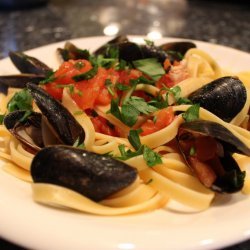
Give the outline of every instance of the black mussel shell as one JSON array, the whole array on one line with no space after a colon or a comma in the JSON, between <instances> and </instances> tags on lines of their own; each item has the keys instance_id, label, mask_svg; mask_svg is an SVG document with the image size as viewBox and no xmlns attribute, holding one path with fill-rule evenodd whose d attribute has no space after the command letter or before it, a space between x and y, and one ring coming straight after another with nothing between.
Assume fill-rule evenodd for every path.
<instances>
[{"instance_id":1,"label":"black mussel shell","mask_svg":"<svg viewBox=\"0 0 250 250\"><path fill-rule=\"evenodd\" d=\"M235 77L228 76L226 77L222 77L215 80L209 83L192 93L188 98L194 103L199 103L201 107L206 109L222 119L227 122L229 122L241 111L245 104L247 97L246 89L243 84L239 79Z\"/></svg>"},{"instance_id":2,"label":"black mussel shell","mask_svg":"<svg viewBox=\"0 0 250 250\"><path fill-rule=\"evenodd\" d=\"M229 153L240 153L245 155L250 156L250 148L247 146L229 130L220 124L215 122L203 120L194 120L196 121L182 123L179 128L179 130L184 130L191 133L196 132L203 135L211 136L211 137L221 141L224 145Z\"/></svg>"},{"instance_id":3,"label":"black mussel shell","mask_svg":"<svg viewBox=\"0 0 250 250\"><path fill-rule=\"evenodd\" d=\"M95 55L105 55L106 53L107 48L111 45L115 45L123 43L127 43L129 41L127 37L123 35L118 35L120 36L117 36L111 40L106 43L96 50L94 52Z\"/></svg>"},{"instance_id":4,"label":"black mussel shell","mask_svg":"<svg viewBox=\"0 0 250 250\"><path fill-rule=\"evenodd\" d=\"M84 59L88 60L89 58L89 52L87 50L83 50L77 47L72 43L70 42L66 42L64 48L58 48L57 50L61 56L64 61L67 61L71 59L75 60L80 59Z\"/></svg>"},{"instance_id":5,"label":"black mussel shell","mask_svg":"<svg viewBox=\"0 0 250 250\"><path fill-rule=\"evenodd\" d=\"M63 146L55 146L42 149L34 158L31 165L31 174L35 183L49 183L65 187L73 190L95 201L99 201L130 185L130 184L134 182L137 176L137 170L123 163L107 156L99 155L95 153L89 152L81 149Z\"/></svg>"},{"instance_id":6,"label":"black mussel shell","mask_svg":"<svg viewBox=\"0 0 250 250\"><path fill-rule=\"evenodd\" d=\"M218 165L211 165L215 160L206 161L206 164L209 164L212 171L216 174L216 177L210 188L216 192L220 192L229 193L236 192L242 189L244 182L245 172L242 172L236 162L232 156L233 153L237 152L246 155L250 156L250 148L245 145L241 140L234 135L226 128L220 124L214 122L202 120L198 120L190 122L186 122L180 125L178 132L177 139L179 148L184 158L189 166L197 173L195 170L195 166L191 165L195 162L195 156L191 155L189 149L196 139L200 136L206 136L206 138L210 137L214 139L220 144L217 145L222 145L223 149L220 154L217 155L216 161L219 161L223 169L217 169ZM207 176L200 173L197 177L199 178L201 182L205 185L206 180Z\"/></svg>"},{"instance_id":7,"label":"black mussel shell","mask_svg":"<svg viewBox=\"0 0 250 250\"><path fill-rule=\"evenodd\" d=\"M85 136L84 130L67 109L59 102L50 95L44 90L40 87L31 83L27 84L27 88L31 94L35 102L43 114L47 119L50 126L58 136L62 143L68 145L73 145L77 140L80 144L84 142Z\"/></svg>"},{"instance_id":8,"label":"black mussel shell","mask_svg":"<svg viewBox=\"0 0 250 250\"><path fill-rule=\"evenodd\" d=\"M28 74L20 74L16 75L8 75L0 76L0 85L4 85L8 87L19 88L25 88L27 83L30 82L38 84L41 81L45 79L45 77L44 75Z\"/></svg>"},{"instance_id":9,"label":"black mussel shell","mask_svg":"<svg viewBox=\"0 0 250 250\"><path fill-rule=\"evenodd\" d=\"M182 60L183 57L188 50L192 48L196 48L196 46L194 43L186 41L182 41L178 42L170 42L160 45L159 48L167 53L171 62L174 61L178 61Z\"/></svg>"},{"instance_id":10,"label":"black mussel shell","mask_svg":"<svg viewBox=\"0 0 250 250\"><path fill-rule=\"evenodd\" d=\"M50 74L53 70L45 64L39 60L33 57L27 55L22 52L18 52L10 51L9 54L9 56L11 60L16 67L21 73L36 74L46 76Z\"/></svg>"},{"instance_id":11,"label":"black mussel shell","mask_svg":"<svg viewBox=\"0 0 250 250\"><path fill-rule=\"evenodd\" d=\"M26 117L26 111L23 111L17 110L6 115L4 119L4 124L6 127L15 138L19 140L26 149L31 152L34 153L38 152L44 145L43 142L41 128L41 122L42 116L40 113L34 112L30 113L29 116ZM24 119L25 116L26 118Z\"/></svg>"}]
</instances>

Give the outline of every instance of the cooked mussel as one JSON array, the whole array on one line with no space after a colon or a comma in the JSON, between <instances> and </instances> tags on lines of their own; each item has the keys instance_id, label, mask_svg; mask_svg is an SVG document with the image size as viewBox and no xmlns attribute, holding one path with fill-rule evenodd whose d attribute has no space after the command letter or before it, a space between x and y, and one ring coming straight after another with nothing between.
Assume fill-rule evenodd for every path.
<instances>
[{"instance_id":1,"label":"cooked mussel","mask_svg":"<svg viewBox=\"0 0 250 250\"><path fill-rule=\"evenodd\" d=\"M30 82L36 83L37 85L40 81L44 80L45 76L44 75L28 74L18 74L16 75L6 75L0 76L0 85L3 85L7 87L20 88L25 88L27 83Z\"/></svg>"},{"instance_id":2,"label":"cooked mussel","mask_svg":"<svg viewBox=\"0 0 250 250\"><path fill-rule=\"evenodd\" d=\"M63 61L67 61L71 59L73 60L82 59L89 59L89 52L87 50L83 50L79 48L72 43L70 42L66 42L64 46L64 48L58 48L57 50L59 54L62 57Z\"/></svg>"},{"instance_id":3,"label":"cooked mussel","mask_svg":"<svg viewBox=\"0 0 250 250\"><path fill-rule=\"evenodd\" d=\"M41 123L42 115L41 113L33 112L29 113L28 117L27 115L26 117L27 111L25 111L17 110L6 115L4 119L4 124L6 127L15 138L19 140L26 149L31 152L34 153L38 152L44 145L42 137Z\"/></svg>"},{"instance_id":4,"label":"cooked mussel","mask_svg":"<svg viewBox=\"0 0 250 250\"><path fill-rule=\"evenodd\" d=\"M65 187L73 190L95 201L99 201L130 185L130 184L134 182L137 176L137 170L123 163L107 156L99 155L95 153L89 152L82 149L65 146L55 146L42 149L34 158L31 165L31 173L34 183L49 183Z\"/></svg>"},{"instance_id":5,"label":"cooked mussel","mask_svg":"<svg viewBox=\"0 0 250 250\"><path fill-rule=\"evenodd\" d=\"M84 142L85 136L84 130L67 109L59 102L50 95L44 90L40 87L34 84L30 83L27 84L27 88L32 96L35 102L43 114L43 118L51 129L53 129L55 134L61 142L63 144L69 145L73 145L77 140L80 144Z\"/></svg>"},{"instance_id":6,"label":"cooked mussel","mask_svg":"<svg viewBox=\"0 0 250 250\"><path fill-rule=\"evenodd\" d=\"M218 192L230 193L238 191L242 189L244 182L245 172L241 171L237 163L231 155L236 152L250 156L250 149L240 140L226 128L220 124L214 122L202 120L197 120L195 121L182 123L179 128L177 138L179 148L184 158L199 180L207 187Z\"/></svg>"},{"instance_id":7,"label":"cooked mussel","mask_svg":"<svg viewBox=\"0 0 250 250\"><path fill-rule=\"evenodd\" d=\"M225 121L229 122L241 111L245 104L247 98L247 94L246 89L241 81L237 77L225 76L227 77L222 77L215 80L205 85L191 94L188 98L194 103L199 103L201 107L206 109L219 117Z\"/></svg>"},{"instance_id":8,"label":"cooked mussel","mask_svg":"<svg viewBox=\"0 0 250 250\"><path fill-rule=\"evenodd\" d=\"M166 43L160 46L155 46L154 44L142 45L130 41L125 37L117 37L106 44L94 52L95 55L99 55L101 54L105 57L110 57L110 51L114 50L118 50L119 58L128 62L131 62L137 60L149 58L157 58L159 62L163 63L167 58L172 62L182 60L183 56L188 49L196 47L195 43L187 42L176 42Z\"/></svg>"},{"instance_id":9,"label":"cooked mussel","mask_svg":"<svg viewBox=\"0 0 250 250\"><path fill-rule=\"evenodd\" d=\"M9 54L9 56L11 60L16 67L22 73L34 74L47 76L49 74L53 71L52 69L42 62L36 58L34 57L29 56L22 52L18 52L10 51Z\"/></svg>"}]
</instances>

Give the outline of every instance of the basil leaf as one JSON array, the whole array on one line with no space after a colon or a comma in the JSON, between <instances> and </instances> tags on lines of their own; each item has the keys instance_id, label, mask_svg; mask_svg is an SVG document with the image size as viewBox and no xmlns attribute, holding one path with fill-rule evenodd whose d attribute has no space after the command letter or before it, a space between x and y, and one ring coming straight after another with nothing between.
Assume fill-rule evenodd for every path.
<instances>
[{"instance_id":1,"label":"basil leaf","mask_svg":"<svg viewBox=\"0 0 250 250\"><path fill-rule=\"evenodd\" d=\"M161 164L162 163L161 156L145 145L144 144L143 157L149 167L152 167L158 164Z\"/></svg>"},{"instance_id":2,"label":"basil leaf","mask_svg":"<svg viewBox=\"0 0 250 250\"><path fill-rule=\"evenodd\" d=\"M199 104L195 104L191 106L186 110L186 112L182 114L183 119L187 122L193 121L199 119L199 112L200 106Z\"/></svg>"},{"instance_id":3,"label":"basil leaf","mask_svg":"<svg viewBox=\"0 0 250 250\"><path fill-rule=\"evenodd\" d=\"M148 59L144 59L133 61L133 66L142 72L149 76L154 80L156 81L160 79L161 76L165 74L165 71L161 64L160 64L156 58L146 58Z\"/></svg>"},{"instance_id":4,"label":"basil leaf","mask_svg":"<svg viewBox=\"0 0 250 250\"><path fill-rule=\"evenodd\" d=\"M15 94L8 103L7 106L9 112L12 112L16 110L32 110L32 97L30 93L29 93L27 89L24 89L16 93Z\"/></svg>"},{"instance_id":5,"label":"basil leaf","mask_svg":"<svg viewBox=\"0 0 250 250\"><path fill-rule=\"evenodd\" d=\"M126 103L122 105L121 110L121 119L123 122L124 123L130 127L132 127L136 122L140 113L136 108L129 104L126 104Z\"/></svg>"},{"instance_id":6,"label":"basil leaf","mask_svg":"<svg viewBox=\"0 0 250 250\"><path fill-rule=\"evenodd\" d=\"M139 150L141 146L141 142L140 140L139 133L143 132L142 131L141 128L140 130L130 130L129 132L128 139L132 146L133 146L135 150Z\"/></svg>"},{"instance_id":7,"label":"basil leaf","mask_svg":"<svg viewBox=\"0 0 250 250\"><path fill-rule=\"evenodd\" d=\"M130 97L127 101L126 104L128 104L132 106L140 112L144 114L149 114L158 110L157 108L151 105L150 105L142 98L134 96Z\"/></svg>"}]
</instances>

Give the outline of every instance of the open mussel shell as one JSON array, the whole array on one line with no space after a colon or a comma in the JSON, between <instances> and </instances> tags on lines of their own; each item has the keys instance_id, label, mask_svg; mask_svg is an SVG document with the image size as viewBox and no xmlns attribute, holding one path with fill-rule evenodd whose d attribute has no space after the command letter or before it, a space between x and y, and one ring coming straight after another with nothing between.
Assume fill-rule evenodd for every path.
<instances>
[{"instance_id":1,"label":"open mussel shell","mask_svg":"<svg viewBox=\"0 0 250 250\"><path fill-rule=\"evenodd\" d=\"M9 54L9 56L11 60L18 70L22 73L34 74L46 76L50 74L53 70L45 64L39 60L33 57L29 56L22 52L18 52L10 51Z\"/></svg>"},{"instance_id":2,"label":"open mussel shell","mask_svg":"<svg viewBox=\"0 0 250 250\"><path fill-rule=\"evenodd\" d=\"M222 125L214 122L202 120L197 120L190 122L186 122L180 125L178 132L177 139L179 148L183 156L187 163L197 176L200 181L207 187L217 192L232 193L241 190L244 184L245 172L241 171L237 163L231 155L236 152L249 156L250 156L250 149L238 138ZM194 149L194 153L190 152Z\"/></svg>"},{"instance_id":3,"label":"open mussel shell","mask_svg":"<svg viewBox=\"0 0 250 250\"><path fill-rule=\"evenodd\" d=\"M77 148L62 146L55 146L42 149L34 158L31 165L31 174L35 183L49 183L65 187L73 190L95 201L99 201L130 185L130 184L134 182L137 176L137 170L123 163L107 156L100 155Z\"/></svg>"},{"instance_id":4,"label":"open mussel shell","mask_svg":"<svg viewBox=\"0 0 250 250\"><path fill-rule=\"evenodd\" d=\"M182 41L178 42L171 42L165 43L159 46L159 50L160 49L164 51L168 54L170 61L180 61L187 51L192 48L196 48L196 45L192 42L185 41Z\"/></svg>"},{"instance_id":5,"label":"open mussel shell","mask_svg":"<svg viewBox=\"0 0 250 250\"><path fill-rule=\"evenodd\" d=\"M89 58L89 52L87 50L83 50L79 48L72 43L70 42L66 42L64 48L58 48L57 50L59 54L62 57L63 61L67 61L71 59L74 60L80 59L84 59L88 60Z\"/></svg>"},{"instance_id":6,"label":"open mussel shell","mask_svg":"<svg viewBox=\"0 0 250 250\"><path fill-rule=\"evenodd\" d=\"M201 107L202 107L216 115L226 122L229 122L241 111L245 104L247 98L247 94L246 89L241 81L237 77L225 76L227 77L222 77L215 80L205 85L191 94L188 98L194 103L199 103Z\"/></svg>"},{"instance_id":7,"label":"open mussel shell","mask_svg":"<svg viewBox=\"0 0 250 250\"><path fill-rule=\"evenodd\" d=\"M45 116L48 125L61 142L63 144L69 145L73 145L77 140L80 145L84 141L85 137L85 132L81 126L67 109L59 102L50 95L44 90L40 87L34 84L30 83L27 84L27 88L32 96L35 102L41 111L45 120Z\"/></svg>"},{"instance_id":8,"label":"open mussel shell","mask_svg":"<svg viewBox=\"0 0 250 250\"><path fill-rule=\"evenodd\" d=\"M6 75L0 76L0 85L3 85L7 87L18 88L25 88L27 83L31 82L34 83L39 84L39 82L45 79L45 77L44 75L28 74L18 74L16 75Z\"/></svg>"},{"instance_id":9,"label":"open mussel shell","mask_svg":"<svg viewBox=\"0 0 250 250\"><path fill-rule=\"evenodd\" d=\"M119 35L109 41L105 44L100 47L94 51L94 54L97 55L105 55L106 53L107 48L111 45L115 45L119 44L126 43L129 41L127 37L123 35Z\"/></svg>"},{"instance_id":10,"label":"open mussel shell","mask_svg":"<svg viewBox=\"0 0 250 250\"><path fill-rule=\"evenodd\" d=\"M38 152L42 147L44 147L42 136L41 123L42 116L40 113L34 112L30 113L28 117L25 117L27 111L23 111L17 110L6 115L4 119L4 124L6 127L15 138L19 140L22 144L29 152L34 153Z\"/></svg>"}]
</instances>

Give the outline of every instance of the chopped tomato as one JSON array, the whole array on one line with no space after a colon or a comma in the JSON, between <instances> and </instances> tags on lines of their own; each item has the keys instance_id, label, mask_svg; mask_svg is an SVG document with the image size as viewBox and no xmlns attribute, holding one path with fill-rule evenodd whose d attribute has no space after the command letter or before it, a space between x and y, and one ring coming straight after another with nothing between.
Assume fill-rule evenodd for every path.
<instances>
[{"instance_id":1,"label":"chopped tomato","mask_svg":"<svg viewBox=\"0 0 250 250\"><path fill-rule=\"evenodd\" d=\"M128 69L130 70L124 70L120 71L120 75L119 80L120 83L126 85L130 85L130 80L132 79L136 79L140 77L141 75L142 77L142 72L138 71L140 70L132 69Z\"/></svg>"},{"instance_id":2,"label":"chopped tomato","mask_svg":"<svg viewBox=\"0 0 250 250\"><path fill-rule=\"evenodd\" d=\"M166 87L170 88L174 86L175 84L171 79L169 75L170 74L166 74L164 75L157 81L156 86L157 87L160 89L164 87Z\"/></svg>"},{"instance_id":3,"label":"chopped tomato","mask_svg":"<svg viewBox=\"0 0 250 250\"><path fill-rule=\"evenodd\" d=\"M94 126L96 132L102 133L108 135L114 136L118 136L118 134L113 125L109 124L107 120L104 118L100 116L95 116L97 117L92 117L91 120Z\"/></svg>"},{"instance_id":4,"label":"chopped tomato","mask_svg":"<svg viewBox=\"0 0 250 250\"><path fill-rule=\"evenodd\" d=\"M88 72L92 67L91 63L89 61L80 59L82 60L70 60L66 62L64 62L54 74L55 79L52 83L48 83L44 86L45 90L55 98L59 100L61 100L63 91L63 88L58 85L63 85L75 83L73 79L71 78L73 77L80 74Z\"/></svg>"},{"instance_id":5,"label":"chopped tomato","mask_svg":"<svg viewBox=\"0 0 250 250\"><path fill-rule=\"evenodd\" d=\"M147 92L140 90L136 90L138 91L134 91L132 94L132 96L136 96L142 98L147 102L151 100L150 96L145 93Z\"/></svg>"},{"instance_id":6,"label":"chopped tomato","mask_svg":"<svg viewBox=\"0 0 250 250\"><path fill-rule=\"evenodd\" d=\"M156 115L156 121L148 120L143 124L142 123L142 127L141 127L143 131L142 132L140 135L144 136L155 132L160 130L172 123L172 122L174 119L174 113L172 108L168 108L158 111L158 113Z\"/></svg>"},{"instance_id":7,"label":"chopped tomato","mask_svg":"<svg viewBox=\"0 0 250 250\"><path fill-rule=\"evenodd\" d=\"M54 82L50 83L46 83L48 84L44 85L44 88L46 91L47 92L56 99L61 100L62 98L63 88L60 88L57 86L58 84Z\"/></svg>"},{"instance_id":8,"label":"chopped tomato","mask_svg":"<svg viewBox=\"0 0 250 250\"><path fill-rule=\"evenodd\" d=\"M100 90L100 91L95 101L95 104L98 105L106 105L110 104L112 97L112 95L111 95L106 87L102 87Z\"/></svg>"},{"instance_id":9,"label":"chopped tomato","mask_svg":"<svg viewBox=\"0 0 250 250\"><path fill-rule=\"evenodd\" d=\"M64 62L54 74L55 80L58 84L69 84L73 82L75 81L71 78L73 77L80 74L88 72L92 67L91 63L89 61L81 59L77 60L71 60Z\"/></svg>"},{"instance_id":10,"label":"chopped tomato","mask_svg":"<svg viewBox=\"0 0 250 250\"><path fill-rule=\"evenodd\" d=\"M89 80L80 81L76 83L75 82L75 87L74 94L71 95L73 99L80 108L84 110L90 108L91 110L94 106L97 98L101 91L105 85L105 82L107 74L105 69L101 68L99 68L97 73L94 77Z\"/></svg>"}]
</instances>

